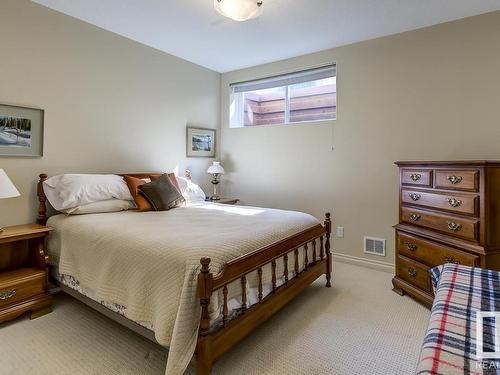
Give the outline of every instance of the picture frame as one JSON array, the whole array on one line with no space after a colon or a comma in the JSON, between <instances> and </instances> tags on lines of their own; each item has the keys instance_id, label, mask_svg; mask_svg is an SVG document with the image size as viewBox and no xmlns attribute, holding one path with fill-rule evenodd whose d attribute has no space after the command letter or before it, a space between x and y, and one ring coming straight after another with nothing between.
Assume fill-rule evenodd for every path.
<instances>
[{"instance_id":1,"label":"picture frame","mask_svg":"<svg viewBox=\"0 0 500 375\"><path fill-rule=\"evenodd\" d=\"M186 134L186 157L203 157L214 158L216 150L216 130L207 128L187 127Z\"/></svg>"},{"instance_id":2,"label":"picture frame","mask_svg":"<svg viewBox=\"0 0 500 375\"><path fill-rule=\"evenodd\" d=\"M0 157L43 157L44 118L44 110L36 108L4 104L0 104Z\"/></svg>"}]
</instances>

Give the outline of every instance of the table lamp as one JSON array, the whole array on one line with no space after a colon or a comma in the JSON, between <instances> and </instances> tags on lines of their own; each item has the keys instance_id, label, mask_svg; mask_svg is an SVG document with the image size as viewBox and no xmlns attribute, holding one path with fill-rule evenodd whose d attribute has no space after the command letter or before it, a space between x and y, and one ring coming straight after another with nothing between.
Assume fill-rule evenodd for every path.
<instances>
[{"instance_id":1,"label":"table lamp","mask_svg":"<svg viewBox=\"0 0 500 375\"><path fill-rule=\"evenodd\" d=\"M224 169L220 164L220 162L216 161L214 161L212 165L208 168L207 173L211 174L213 178L211 182L213 185L213 194L210 200L220 200L220 198L217 194L217 186L220 182L220 175L224 174L225 173Z\"/></svg>"},{"instance_id":2,"label":"table lamp","mask_svg":"<svg viewBox=\"0 0 500 375\"><path fill-rule=\"evenodd\" d=\"M3 169L0 169L0 199L16 197L20 196L19 192L16 188ZM0 227L0 234L3 230L2 227L1 229Z\"/></svg>"}]
</instances>

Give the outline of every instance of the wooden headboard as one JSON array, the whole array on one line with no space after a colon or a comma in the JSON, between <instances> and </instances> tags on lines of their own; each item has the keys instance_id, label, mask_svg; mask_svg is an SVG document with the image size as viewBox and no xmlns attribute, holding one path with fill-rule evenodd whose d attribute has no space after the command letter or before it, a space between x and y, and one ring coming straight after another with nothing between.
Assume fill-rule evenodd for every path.
<instances>
[{"instance_id":1,"label":"wooden headboard","mask_svg":"<svg viewBox=\"0 0 500 375\"><path fill-rule=\"evenodd\" d=\"M38 210L37 223L45 226L48 218L47 213L47 199L44 190L43 186L43 182L48 178L48 174L43 173L39 175L39 180L37 186L37 192L39 204L38 205ZM124 177L126 175L142 179L144 178L148 178L152 175L160 175L166 172L152 172L148 173L144 172L142 173L128 173L116 174Z\"/></svg>"}]
</instances>

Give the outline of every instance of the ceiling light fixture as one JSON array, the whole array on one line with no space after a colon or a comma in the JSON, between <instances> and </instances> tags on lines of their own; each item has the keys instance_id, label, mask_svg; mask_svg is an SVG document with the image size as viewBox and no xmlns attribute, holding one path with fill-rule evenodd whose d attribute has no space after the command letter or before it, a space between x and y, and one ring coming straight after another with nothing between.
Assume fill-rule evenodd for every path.
<instances>
[{"instance_id":1,"label":"ceiling light fixture","mask_svg":"<svg viewBox=\"0 0 500 375\"><path fill-rule=\"evenodd\" d=\"M263 1L251 0L214 0L214 6L217 11L224 16L232 19L236 21L245 21L257 17L262 13L262 9Z\"/></svg>"}]
</instances>

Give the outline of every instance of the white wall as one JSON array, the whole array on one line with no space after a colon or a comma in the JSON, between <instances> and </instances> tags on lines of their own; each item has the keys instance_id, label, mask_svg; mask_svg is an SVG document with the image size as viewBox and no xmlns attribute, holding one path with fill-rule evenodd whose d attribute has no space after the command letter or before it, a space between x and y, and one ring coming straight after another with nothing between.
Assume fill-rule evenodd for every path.
<instances>
[{"instance_id":1,"label":"white wall","mask_svg":"<svg viewBox=\"0 0 500 375\"><path fill-rule=\"evenodd\" d=\"M332 210L334 226L345 226L345 238L333 240L333 251L351 256L394 263L394 235L391 226L397 223L398 174L393 162L397 160L500 159L500 11L428 28L355 44L265 65L223 74L221 84L222 160L228 174L224 176L226 195L241 197L245 204L300 210L322 218L325 211ZM250 128L230 129L228 123L229 83L236 82L322 65L334 61L338 63L338 121L285 126L265 126ZM388 239L387 258L364 255L362 244L364 234Z\"/></svg>"},{"instance_id":2,"label":"white wall","mask_svg":"<svg viewBox=\"0 0 500 375\"><path fill-rule=\"evenodd\" d=\"M26 0L3 0L0 4L0 103L37 107L45 109L45 137L43 158L26 159L0 157L0 168L4 168L22 194L20 198L0 200L0 226L32 222L36 216L36 200L35 183L39 173L46 172L51 175L59 173L100 172L169 171L179 165L181 172L188 166L193 172L193 179L209 185L206 169L212 159L185 158L186 124L214 128L219 124L219 98L220 74L153 49L72 18Z\"/></svg>"}]
</instances>

